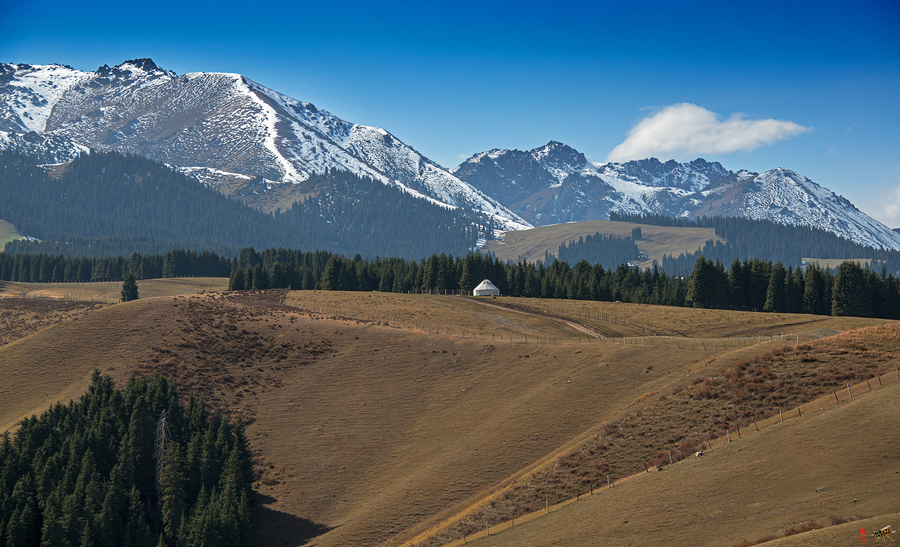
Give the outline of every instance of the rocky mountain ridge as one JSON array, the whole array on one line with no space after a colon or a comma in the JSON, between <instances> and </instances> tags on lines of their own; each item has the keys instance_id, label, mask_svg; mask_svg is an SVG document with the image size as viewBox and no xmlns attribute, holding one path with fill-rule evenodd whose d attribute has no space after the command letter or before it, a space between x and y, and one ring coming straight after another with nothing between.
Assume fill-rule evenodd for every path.
<instances>
[{"instance_id":1,"label":"rocky mountain ridge","mask_svg":"<svg viewBox=\"0 0 900 547\"><path fill-rule=\"evenodd\" d=\"M685 163L650 158L622 163L599 163L590 161L581 153L562 143L551 141L547 145L527 151L497 149L474 155L452 170L454 174L497 199L535 226L567 222L608 219L609 213L648 214L687 218L707 216L730 216L769 220L780 224L809 226L826 230L860 244L900 250L898 233L860 211L847 200L794 171L780 167L761 174L743 170L734 172L716 162L709 162L701 158Z\"/></svg>"},{"instance_id":2,"label":"rocky mountain ridge","mask_svg":"<svg viewBox=\"0 0 900 547\"><path fill-rule=\"evenodd\" d=\"M263 179L262 192L274 185L299 183L334 169L370 178L449 208L457 208L480 219L492 219L495 230L515 230L550 224L610 218L608 213L655 214L679 217L738 216L825 229L861 244L900 249L900 235L859 211L850 202L795 172L780 167L761 174L732 170L700 158L686 163L649 158L622 163L597 163L565 144L554 141L529 151L496 149L473 156L454 169L445 170L384 129L352 123L308 103L296 100L237 74L216 73L175 74L144 58L86 72L61 65L0 64L0 145L43 150L50 163L57 163L90 148L139 154L163 162L227 192L251 179Z\"/></svg>"}]
</instances>

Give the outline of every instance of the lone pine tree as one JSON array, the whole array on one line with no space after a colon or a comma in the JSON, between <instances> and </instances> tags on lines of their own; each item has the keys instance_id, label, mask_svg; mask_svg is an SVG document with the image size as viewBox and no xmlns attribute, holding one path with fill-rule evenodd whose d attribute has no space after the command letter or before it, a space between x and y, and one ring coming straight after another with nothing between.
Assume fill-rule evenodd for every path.
<instances>
[{"instance_id":1,"label":"lone pine tree","mask_svg":"<svg viewBox=\"0 0 900 547\"><path fill-rule=\"evenodd\" d=\"M121 297L123 302L128 302L139 298L138 288L135 277L131 272L126 274L123 283Z\"/></svg>"}]
</instances>

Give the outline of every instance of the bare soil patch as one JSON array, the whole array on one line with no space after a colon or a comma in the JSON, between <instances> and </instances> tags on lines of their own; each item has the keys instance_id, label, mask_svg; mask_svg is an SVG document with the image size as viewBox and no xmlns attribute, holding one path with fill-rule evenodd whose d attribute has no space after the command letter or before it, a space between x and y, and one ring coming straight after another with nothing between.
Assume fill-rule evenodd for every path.
<instances>
[{"instance_id":1,"label":"bare soil patch","mask_svg":"<svg viewBox=\"0 0 900 547\"><path fill-rule=\"evenodd\" d=\"M27 298L0 298L0 346L4 345L48 327L86 314L99 308L101 304L88 302Z\"/></svg>"}]
</instances>

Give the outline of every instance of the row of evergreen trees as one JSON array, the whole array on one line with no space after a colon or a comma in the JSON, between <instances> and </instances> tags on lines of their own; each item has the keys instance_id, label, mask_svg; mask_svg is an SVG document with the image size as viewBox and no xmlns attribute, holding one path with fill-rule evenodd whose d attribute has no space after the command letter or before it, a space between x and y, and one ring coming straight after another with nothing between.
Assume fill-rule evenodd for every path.
<instances>
[{"instance_id":1,"label":"row of evergreen trees","mask_svg":"<svg viewBox=\"0 0 900 547\"><path fill-rule=\"evenodd\" d=\"M354 260L332 254L321 271L302 264L255 261L254 266L236 267L231 274L229 284L231 290L279 288L335 290L467 294L484 278L490 278L504 295L610 301L828 315L847 315L900 319L900 281L883 269L880 274L855 262L845 262L833 273L814 264L804 269L757 259L735 260L728 271L721 263L700 257L689 279L668 275L657 267L642 271L624 264L609 270L582 260L572 267L556 259L549 267L542 263L504 263L489 256L470 253L461 258L440 254L418 262L399 259L362 260L358 255Z\"/></svg>"},{"instance_id":2,"label":"row of evergreen trees","mask_svg":"<svg viewBox=\"0 0 900 547\"><path fill-rule=\"evenodd\" d=\"M251 454L241 421L233 424L217 411L210 415L203 402L192 397L182 406L174 382L158 375L148 382L132 377L123 391L115 389L112 379L95 371L88 391L79 401L55 405L42 415L24 420L13 438L7 432L0 440L0 547L65 546L118 546L141 547L166 546L245 546L253 543L250 515L251 484L253 478Z\"/></svg>"},{"instance_id":3,"label":"row of evergreen trees","mask_svg":"<svg viewBox=\"0 0 900 547\"><path fill-rule=\"evenodd\" d=\"M855 262L844 262L835 273L813 264L804 269L762 259L733 260L729 270L720 261L699 257L689 278L669 275L658 267L642 270L622 264L612 270L583 260L571 266L565 261L508 263L481 253L468 253L462 258L443 253L416 261L394 258L364 260L358 253L353 259L323 251L308 252L283 249L258 250L246 248L230 261L213 253L196 253L181 250L154 256L133 255L129 258L77 259L0 253L0 280L23 281L51 281L55 272L64 272L62 280L83 281L126 277L130 272L136 279L181 276L229 276L230 290L281 288L415 293L468 294L482 279L490 279L504 295L550 298L559 298L799 313L850 315L900 319L900 290L897 277L883 269L878 273ZM68 279L65 272L81 272Z\"/></svg>"},{"instance_id":4,"label":"row of evergreen trees","mask_svg":"<svg viewBox=\"0 0 900 547\"><path fill-rule=\"evenodd\" d=\"M36 255L0 253L0 280L37 283L60 282L82 282L120 280L130 273L138 279L196 276L207 277L227 277L231 271L233 261L209 251L200 252L177 249L161 255L144 255L136 253L129 257L77 258L60 255L53 256L45 254Z\"/></svg>"},{"instance_id":5,"label":"row of evergreen trees","mask_svg":"<svg viewBox=\"0 0 900 547\"><path fill-rule=\"evenodd\" d=\"M557 256L559 260L573 264L585 260L592 264L598 264L617 265L640 260L641 254L635 242L635 237L608 236L596 233L593 235L583 236L559 246ZM549 254L545 254L545 262L549 262ZM636 234L640 237L640 229L636 228Z\"/></svg>"},{"instance_id":6,"label":"row of evergreen trees","mask_svg":"<svg viewBox=\"0 0 900 547\"><path fill-rule=\"evenodd\" d=\"M757 259L740 261L735 258L729 270L722 263L701 257L697 261L688 282L687 302L694 306L826 315L841 315L900 319L900 280L883 269L879 274L852 261L843 262L835 273L812 263L805 270Z\"/></svg>"}]
</instances>

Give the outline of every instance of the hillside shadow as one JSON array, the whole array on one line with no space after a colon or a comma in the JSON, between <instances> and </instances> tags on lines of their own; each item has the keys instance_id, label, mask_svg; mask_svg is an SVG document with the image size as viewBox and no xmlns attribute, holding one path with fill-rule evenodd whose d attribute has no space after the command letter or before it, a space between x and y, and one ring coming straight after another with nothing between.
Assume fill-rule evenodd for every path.
<instances>
[{"instance_id":1,"label":"hillside shadow","mask_svg":"<svg viewBox=\"0 0 900 547\"><path fill-rule=\"evenodd\" d=\"M254 535L257 547L299 547L307 544L313 539L326 533L334 528L300 517L298 517L266 506L274 502L276 498L256 493L253 514Z\"/></svg>"}]
</instances>

